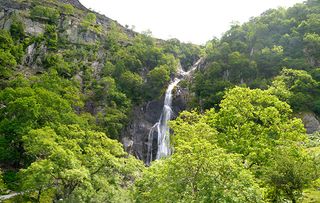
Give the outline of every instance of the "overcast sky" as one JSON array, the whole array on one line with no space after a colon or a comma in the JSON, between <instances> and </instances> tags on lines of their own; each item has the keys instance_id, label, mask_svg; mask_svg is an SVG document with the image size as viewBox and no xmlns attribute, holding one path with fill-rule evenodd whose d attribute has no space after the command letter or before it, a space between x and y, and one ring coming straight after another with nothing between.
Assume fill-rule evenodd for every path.
<instances>
[{"instance_id":1,"label":"overcast sky","mask_svg":"<svg viewBox=\"0 0 320 203\"><path fill-rule=\"evenodd\" d=\"M222 33L229 29L231 22L238 22L242 23L249 20L250 17L257 16L269 8L276 8L280 6L285 7L290 7L296 3L303 2L303 0L79 0L83 5L105 15L110 18L117 21L122 25L135 26L134 30L139 32L143 31L150 30L155 37L164 39L173 38L177 38L182 41L187 42L192 42L198 44L202 44L214 37L221 37Z\"/></svg>"}]
</instances>

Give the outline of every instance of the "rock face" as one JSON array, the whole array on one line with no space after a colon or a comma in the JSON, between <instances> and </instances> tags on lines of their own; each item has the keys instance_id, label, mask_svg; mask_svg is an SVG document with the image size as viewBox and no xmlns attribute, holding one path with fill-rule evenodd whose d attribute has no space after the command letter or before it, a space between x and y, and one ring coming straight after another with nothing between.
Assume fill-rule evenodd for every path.
<instances>
[{"instance_id":1,"label":"rock face","mask_svg":"<svg viewBox=\"0 0 320 203\"><path fill-rule=\"evenodd\" d=\"M95 13L97 17L97 25L102 26L102 32L98 33L88 29L84 29L81 23L85 15L90 11L83 6L78 0L57 0L63 3L72 5L76 8L80 9L83 12L76 12L70 15L61 14L57 22L58 38L65 41L66 46L71 46L77 49L89 45L93 45L100 41L104 40L112 22L116 22L111 19L97 13ZM40 37L44 34L47 24L48 23L40 19L35 19L30 16L30 13L34 5L27 1L23 2L3 0L0 0L0 28L9 30L14 18L18 17L19 21L21 21L26 35L30 37ZM33 74L43 72L43 66L41 62L47 51L45 44L36 42L27 47L23 67L30 69L27 71ZM105 57L105 50L100 46L97 59L91 63L95 73L103 67L103 61ZM119 26L120 28L128 32L128 35L133 35L135 34L120 25ZM82 61L80 62L89 63L86 61ZM56 6L51 7L58 9Z\"/></svg>"},{"instance_id":2,"label":"rock face","mask_svg":"<svg viewBox=\"0 0 320 203\"><path fill-rule=\"evenodd\" d=\"M70 4L79 9L83 10L87 10L87 8L82 5L78 0L58 0L61 2L66 4Z\"/></svg>"},{"instance_id":3,"label":"rock face","mask_svg":"<svg viewBox=\"0 0 320 203\"><path fill-rule=\"evenodd\" d=\"M139 107L134 108L133 115L130 123L121 135L124 146L126 151L134 155L145 162L146 164L150 164L150 160L154 160L157 154L158 148L158 129L153 128L158 121L163 111L165 95L164 95L158 100L149 102ZM181 65L179 70L183 71L181 73L176 77L181 78L180 82L176 85L172 91L171 119L175 119L181 111L186 110L188 107L189 99L191 98L189 89L183 85L185 81L192 81L192 72L197 69L202 68L204 60L201 58L191 67L189 73L182 70L182 69ZM150 140L152 140L152 158L148 157L148 146L150 146Z\"/></svg>"},{"instance_id":4,"label":"rock face","mask_svg":"<svg viewBox=\"0 0 320 203\"><path fill-rule=\"evenodd\" d=\"M148 102L148 103L141 106L135 107L132 113L132 120L123 133L121 142L124 143L125 150L130 153L142 160L145 161L147 157L147 145L149 132L152 127L158 120L161 114L163 106L163 99L159 99L161 100ZM154 142L157 142L156 137ZM129 142L132 145L128 145Z\"/></svg>"},{"instance_id":5,"label":"rock face","mask_svg":"<svg viewBox=\"0 0 320 203\"><path fill-rule=\"evenodd\" d=\"M96 25L101 26L102 32L96 32L86 29L81 25L84 18L91 11L87 9L77 0L56 0L63 3L72 5L76 8L82 11L71 14L61 14L56 23L58 33L58 39L63 41L69 49L80 49L83 47L95 45L97 42L105 40L107 34L110 29L111 23L116 22L105 16L94 12L97 18ZM131 121L122 133L121 140L126 150L140 159L145 161L147 154L147 144L149 132L153 125L158 122L163 109L164 96L158 99L133 108ZM0 28L9 30L12 24L14 17L18 17L23 25L26 36L33 38L42 37L45 32L47 22L42 19L32 18L30 14L35 4L29 1L7 0L0 0ZM39 74L45 71L44 67L42 63L48 50L44 41L36 41L27 47L21 68L21 72L27 75ZM188 91L178 85L173 91L173 99L172 103L173 117L176 117L182 110L186 109L187 105ZM78 59L74 58L74 63L82 63L86 64L92 68L94 77L98 79L107 54L102 45L97 52L97 58L91 61L85 58ZM95 114L99 111L99 107L95 106L92 101L87 101L84 108L89 112ZM135 36L136 33L118 24L118 27L124 31L130 37ZM81 85L83 82L83 72L81 71L76 74L75 78ZM42 5L58 9L56 1L46 1L47 4ZM157 145L157 136L154 132L153 146ZM153 147L153 153L155 158L157 148ZM147 70L142 73L143 78L146 78ZM58 54L64 50L57 50Z\"/></svg>"},{"instance_id":6,"label":"rock face","mask_svg":"<svg viewBox=\"0 0 320 203\"><path fill-rule=\"evenodd\" d=\"M150 130L154 125L154 124L158 122L162 112L163 108L164 96L159 99L160 100L155 100L141 106L135 107L132 113L132 120L122 134L122 142L126 151L140 159L145 162L147 158L148 146L148 138ZM187 108L187 104L189 96L189 91L185 88L183 88L178 85L173 91L172 111L173 119L177 117L179 113ZM156 158L157 148L157 132L155 131L152 136L153 137L152 150L153 158Z\"/></svg>"},{"instance_id":7,"label":"rock face","mask_svg":"<svg viewBox=\"0 0 320 203\"><path fill-rule=\"evenodd\" d=\"M320 131L320 123L316 116L313 112L303 112L298 114L298 117L302 119L303 122L305 127L308 134L311 134L317 131Z\"/></svg>"}]
</instances>

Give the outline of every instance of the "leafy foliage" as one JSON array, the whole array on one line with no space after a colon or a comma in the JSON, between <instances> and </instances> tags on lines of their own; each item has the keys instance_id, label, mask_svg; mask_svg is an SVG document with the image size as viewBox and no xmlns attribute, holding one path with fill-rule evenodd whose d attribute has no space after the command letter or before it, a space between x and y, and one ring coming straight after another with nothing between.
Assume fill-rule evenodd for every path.
<instances>
[{"instance_id":1,"label":"leafy foliage","mask_svg":"<svg viewBox=\"0 0 320 203\"><path fill-rule=\"evenodd\" d=\"M178 148L176 153L169 158L161 162L156 163L144 172L143 176L137 183L137 202L227 202L262 202L262 195L259 187L250 173L244 169L238 156L229 154L226 154L224 150L218 148L207 141L198 137L194 137L188 142Z\"/></svg>"},{"instance_id":2,"label":"leafy foliage","mask_svg":"<svg viewBox=\"0 0 320 203\"><path fill-rule=\"evenodd\" d=\"M236 85L245 85L254 88L259 88L266 89L270 84L274 77L281 73L283 67L296 70L305 70L308 74L315 73L319 65L319 29L315 28L319 25L319 2L310 0L287 9L282 8L269 10L241 25L235 23L224 35L220 40L214 39L208 42L205 47L206 63L206 67L197 73L193 86L196 102L195 107L206 109L217 106L221 100L225 90ZM296 94L296 98L289 101L290 105L294 106L294 110L300 110L302 106L307 110L313 110L317 108L315 104L303 105L308 100L314 99L308 96L304 95ZM295 104L295 99L300 99L304 97L306 101L297 101ZM311 91L316 91L317 87L313 87Z\"/></svg>"},{"instance_id":3,"label":"leafy foliage","mask_svg":"<svg viewBox=\"0 0 320 203\"><path fill-rule=\"evenodd\" d=\"M93 13L88 13L84 18L82 22L81 23L82 26L87 29L97 33L101 33L102 31L102 30L101 26L97 25L96 22L96 15Z\"/></svg>"},{"instance_id":4,"label":"leafy foliage","mask_svg":"<svg viewBox=\"0 0 320 203\"><path fill-rule=\"evenodd\" d=\"M216 148L205 152L203 155L205 162L197 164L198 167L206 166L210 163L210 154L217 150L221 156L223 155L231 157L236 156L240 161L243 172L251 172L254 176L253 181L250 185L258 184L261 189L256 188L257 192L262 190L265 195L262 199L266 201L279 202L289 200L295 202L302 197L302 190L311 186L312 180L316 180L320 176L317 173L317 162L312 158L312 154L306 152L304 147L301 143L306 142L307 138L301 120L290 117L292 112L288 104L280 100L275 96L270 93L270 90L262 90L258 89L252 90L245 88L236 87L227 92L220 105L220 108L218 112L211 110L202 115L195 112L183 112L171 125L174 132L173 139L175 154L163 162L169 165L172 169L163 175L158 171L158 176L154 176L152 168L148 173L151 173L151 178L156 180L168 176L163 182L169 182L176 177L171 176L175 170L178 170L177 174L184 174L179 170L182 165L185 171L192 172L192 163L196 160L201 160L199 153L194 152L189 155L185 150L180 150L185 148L189 150L196 149L196 142L200 143L201 149L205 149L208 143ZM170 162L181 153L182 158L187 158L177 164L178 160ZM150 191L157 190L159 186L155 186L149 183L148 187ZM228 172L225 176L231 181L232 173ZM174 191L173 187L180 188L174 184L170 186L170 191ZM195 183L201 183L202 179L197 179ZM208 174L218 168L216 165ZM225 158L220 163L224 163L229 159ZM155 165L154 167L164 168L164 166ZM216 188L211 188L210 192L214 192ZM216 186L216 182L208 185ZM228 201L241 201L237 200L228 199ZM148 195L147 191L141 195ZM232 184L235 185L242 183L238 182ZM206 169L200 169L196 174L201 171ZM190 174L185 177L193 177ZM225 180L223 184L229 184ZM214 160L219 159L219 157L215 157ZM237 163L234 159L232 163ZM183 164L188 162L188 166ZM207 185L203 188L211 187ZM239 182L242 179L238 177ZM179 194L183 194L180 190Z\"/></svg>"},{"instance_id":5,"label":"leafy foliage","mask_svg":"<svg viewBox=\"0 0 320 203\"><path fill-rule=\"evenodd\" d=\"M120 196L124 199L130 199L129 195L119 186L125 184L129 188L131 179L141 167L137 161L130 158L126 158L121 146L118 142L107 138L105 134L86 130L84 131L77 125L60 125L55 130L49 127L33 130L23 137L25 145L26 152L36 159L27 169L21 170L20 174L24 176L23 187L27 189L35 189L41 197L42 190L54 189L55 193L55 200L62 199L68 201L86 202L91 201L100 201L107 200L113 202Z\"/></svg>"},{"instance_id":6,"label":"leafy foliage","mask_svg":"<svg viewBox=\"0 0 320 203\"><path fill-rule=\"evenodd\" d=\"M6 186L4 182L3 183L2 171L0 171L0 194L4 193L6 189Z\"/></svg>"},{"instance_id":7,"label":"leafy foliage","mask_svg":"<svg viewBox=\"0 0 320 203\"><path fill-rule=\"evenodd\" d=\"M181 202L296 202L301 199L305 188L319 187L319 137L316 133L307 137L301 121L292 116L292 112L309 111L320 112L319 83L320 79L319 60L319 1L310 0L288 9L272 9L242 25L234 24L220 40L214 39L208 42L203 49L199 46L172 39L167 41L155 40L149 32L139 34L127 30L111 20L107 30L101 23L101 17L55 0L41 1L33 0L23 5L30 10L30 17L25 10L10 16L11 26L0 32L0 166L4 172L4 184L0 173L0 194L6 188L25 191L23 202ZM150 168L144 168L139 161L125 153L117 139L129 121L132 108L161 97L180 64L186 71L201 55L206 58L189 85L194 96L192 105L204 113L184 112L172 123L174 151L173 156L154 162ZM44 32L36 37L25 31L24 18L29 18L43 24ZM65 27L70 18L73 25L79 23L79 36L69 36ZM79 40L88 36L90 40Z\"/></svg>"},{"instance_id":8,"label":"leafy foliage","mask_svg":"<svg viewBox=\"0 0 320 203\"><path fill-rule=\"evenodd\" d=\"M60 12L54 8L46 7L47 6L36 5L31 11L31 17L35 19L40 19L48 21L51 24L56 24L60 16Z\"/></svg>"}]
</instances>

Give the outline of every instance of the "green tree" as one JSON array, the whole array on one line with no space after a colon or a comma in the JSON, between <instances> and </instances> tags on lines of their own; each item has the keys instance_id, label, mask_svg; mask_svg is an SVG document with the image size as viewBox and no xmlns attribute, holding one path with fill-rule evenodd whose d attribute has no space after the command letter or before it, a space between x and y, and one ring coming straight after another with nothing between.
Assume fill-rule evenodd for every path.
<instances>
[{"instance_id":1,"label":"green tree","mask_svg":"<svg viewBox=\"0 0 320 203\"><path fill-rule=\"evenodd\" d=\"M65 201L78 202L107 201L116 202L120 199L128 201L130 198L129 193L130 181L136 177L137 173L141 168L140 162L126 155L118 142L109 138L103 133L86 130L81 129L79 125L60 125L54 129L47 127L30 131L27 135L23 136L24 146L26 151L35 161L26 169L22 169L20 172L23 177L23 188L36 190L38 194L37 199L39 201L43 192L52 189L54 190L53 202L62 199Z\"/></svg>"},{"instance_id":2,"label":"green tree","mask_svg":"<svg viewBox=\"0 0 320 203\"><path fill-rule=\"evenodd\" d=\"M161 95L164 91L165 85L167 85L169 83L170 79L169 70L168 66L163 65L155 68L150 71L147 76L147 83L145 84L146 96L148 99L160 97Z\"/></svg>"},{"instance_id":3,"label":"green tree","mask_svg":"<svg viewBox=\"0 0 320 203\"><path fill-rule=\"evenodd\" d=\"M218 140L219 145L230 152L242 154L249 167L264 165L269 159L276 146L285 142L298 142L306 139L305 130L301 120L291 117L292 111L287 103L281 101L275 96L270 94L269 92L258 89L251 90L247 88L236 87L228 91L221 103L219 112L216 115L210 112L206 116L216 118L210 120L210 124L217 129L219 133Z\"/></svg>"},{"instance_id":4,"label":"green tree","mask_svg":"<svg viewBox=\"0 0 320 203\"><path fill-rule=\"evenodd\" d=\"M317 66L320 65L320 53L319 55L320 49L320 35L315 33L308 33L304 36L303 40L305 44L306 48L306 52L308 56L309 63L313 65L313 66Z\"/></svg>"},{"instance_id":5,"label":"green tree","mask_svg":"<svg viewBox=\"0 0 320 203\"><path fill-rule=\"evenodd\" d=\"M318 87L319 85L317 81L315 81L309 73L303 70L296 70L284 68L281 72L280 75L275 78L271 90L276 92L274 93L287 100L294 110L312 110L314 107L314 101L318 94Z\"/></svg>"},{"instance_id":6,"label":"green tree","mask_svg":"<svg viewBox=\"0 0 320 203\"><path fill-rule=\"evenodd\" d=\"M115 53L121 46L120 42L122 42L128 40L128 38L118 26L115 22L112 22L110 25L110 29L107 33L106 40L106 46L108 50L112 53Z\"/></svg>"},{"instance_id":7,"label":"green tree","mask_svg":"<svg viewBox=\"0 0 320 203\"><path fill-rule=\"evenodd\" d=\"M0 30L0 73L1 83L4 83L3 79L9 79L12 74L17 64L17 59L20 59L21 53L19 49L17 49L22 47L19 47L15 46L12 38L9 32L8 32L4 30Z\"/></svg>"},{"instance_id":8,"label":"green tree","mask_svg":"<svg viewBox=\"0 0 320 203\"><path fill-rule=\"evenodd\" d=\"M11 51L5 51L1 49L0 50L0 76L2 79L7 78L9 78L12 74L14 69L17 64L17 63L14 57L10 52Z\"/></svg>"},{"instance_id":9,"label":"green tree","mask_svg":"<svg viewBox=\"0 0 320 203\"><path fill-rule=\"evenodd\" d=\"M262 192L250 172L244 169L240 158L236 155L228 154L222 149L202 138L200 132L195 136L189 136L192 138L187 141L178 145L174 154L170 157L164 160L154 162L151 167L146 169L143 174L141 179L136 182L136 194L137 202L262 202ZM175 136L183 136L187 134L175 134Z\"/></svg>"},{"instance_id":10,"label":"green tree","mask_svg":"<svg viewBox=\"0 0 320 203\"><path fill-rule=\"evenodd\" d=\"M280 71L283 65L283 58L284 60L283 53L283 47L281 46L275 46L275 44L272 48L266 47L265 47L256 53L254 57L255 57L256 62L259 69L259 76L266 77L272 77L278 74Z\"/></svg>"},{"instance_id":11,"label":"green tree","mask_svg":"<svg viewBox=\"0 0 320 203\"><path fill-rule=\"evenodd\" d=\"M242 166L251 171L255 176L255 181L259 182L261 186L265 187L268 200L277 202L281 202L286 200L297 201L301 196L302 190L310 186L311 182L319 176L317 172L317 164L310 155L306 153L302 143L307 141L304 127L300 119L292 118L290 106L286 103L281 101L268 90L262 90L236 87L226 92L226 94L220 105L219 111L210 110L203 115L193 112L184 112L174 121L171 124L174 134L173 138L174 150L176 154L181 154L184 158L188 154L184 151L180 151L180 147L188 147L189 151L195 146L190 144L193 139L202 143L205 149L205 142L223 149L227 155L238 154L242 161ZM190 163L191 157L183 161L189 164L188 171L192 170ZM197 156L195 151L191 156ZM211 154L208 151L204 154ZM174 179L171 176L168 180ZM201 160L198 156L196 160Z\"/></svg>"},{"instance_id":12,"label":"green tree","mask_svg":"<svg viewBox=\"0 0 320 203\"><path fill-rule=\"evenodd\" d=\"M127 121L129 111L131 107L131 102L124 93L120 92L116 85L115 80L111 77L104 77L98 82L94 88L96 93L96 98L95 99L98 103L102 110L97 116L97 124L102 127L100 130L105 132L112 137L116 139Z\"/></svg>"},{"instance_id":13,"label":"green tree","mask_svg":"<svg viewBox=\"0 0 320 203\"><path fill-rule=\"evenodd\" d=\"M21 19L16 16L16 17L13 18L13 21L10 27L10 33L13 39L15 39L17 41L21 40L25 37L25 33L24 29L25 29L24 25L21 20Z\"/></svg>"},{"instance_id":14,"label":"green tree","mask_svg":"<svg viewBox=\"0 0 320 203\"><path fill-rule=\"evenodd\" d=\"M45 29L45 33L44 33L46 40L48 48L52 50L56 50L57 48L58 40L57 27L54 25L46 25Z\"/></svg>"},{"instance_id":15,"label":"green tree","mask_svg":"<svg viewBox=\"0 0 320 203\"><path fill-rule=\"evenodd\" d=\"M77 123L86 127L87 123L81 117L74 113L69 102L56 93L41 88L21 87L17 88L7 88L1 91L0 92L0 100L2 107L0 110L0 140L1 138L0 146L1 154L0 158L1 162L18 167L25 164L29 161L24 155L24 151L22 147L21 137L33 129L40 128L46 125L50 125L54 126L59 123L72 124Z\"/></svg>"},{"instance_id":16,"label":"green tree","mask_svg":"<svg viewBox=\"0 0 320 203\"><path fill-rule=\"evenodd\" d=\"M141 102L142 89L143 81L142 77L135 73L129 72L131 71L125 71L120 77L119 84L121 88L126 94L129 98L130 98L136 103L138 103L140 100Z\"/></svg>"},{"instance_id":17,"label":"green tree","mask_svg":"<svg viewBox=\"0 0 320 203\"><path fill-rule=\"evenodd\" d=\"M316 168L314 163L310 155L303 151L303 149L299 147L283 146L276 149L273 154L272 158L269 160L268 165L265 170L263 178L269 186L268 197L272 202L283 202L289 199L293 203L297 202L302 196L302 190L310 186L311 182L315 177Z\"/></svg>"}]
</instances>

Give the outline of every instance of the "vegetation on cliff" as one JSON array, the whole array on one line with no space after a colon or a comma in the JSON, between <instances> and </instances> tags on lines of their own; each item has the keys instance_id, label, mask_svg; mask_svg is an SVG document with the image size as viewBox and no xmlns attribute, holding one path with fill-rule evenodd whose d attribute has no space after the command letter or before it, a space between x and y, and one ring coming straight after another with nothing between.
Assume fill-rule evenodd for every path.
<instances>
[{"instance_id":1,"label":"vegetation on cliff","mask_svg":"<svg viewBox=\"0 0 320 203\"><path fill-rule=\"evenodd\" d=\"M281 8L270 10L242 25L234 25L222 38L209 41L204 47L180 42L176 38L166 41L155 39L148 32L140 34L123 27L111 19L85 9L75 0L15 0L0 3L0 23L3 28L0 32L0 193L5 194L8 190L24 192L7 202L258 202L282 202L317 201L320 173L320 134L307 135L301 120L293 116L300 111L311 111L320 116L319 82L320 48L320 5L318 0L309 0L288 9ZM190 81L184 81L184 86L189 88L191 97L189 106L196 110L184 111L172 124L174 154L170 157L153 162L151 167L145 167L142 162L124 151L119 139L121 133L132 118L132 108L162 97L171 78L176 75L179 64L186 70L201 56L205 59Z\"/></svg>"}]
</instances>

